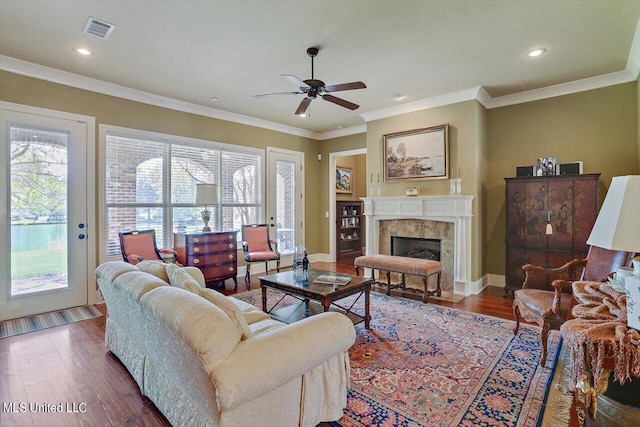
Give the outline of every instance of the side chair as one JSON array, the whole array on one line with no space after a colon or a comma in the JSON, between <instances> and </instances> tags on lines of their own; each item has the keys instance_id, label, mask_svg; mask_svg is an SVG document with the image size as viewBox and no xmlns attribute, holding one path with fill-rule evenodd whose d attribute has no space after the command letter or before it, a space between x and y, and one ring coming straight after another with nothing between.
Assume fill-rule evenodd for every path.
<instances>
[{"instance_id":1,"label":"side chair","mask_svg":"<svg viewBox=\"0 0 640 427\"><path fill-rule=\"evenodd\" d=\"M575 259L558 268L549 268L528 264L522 267L525 273L525 278L522 288L514 292L513 312L516 322L514 335L518 333L521 315L526 321L538 324L542 328L540 337L542 346L540 365L544 367L546 360L548 335L551 330L559 330L561 325L570 318L572 308L574 304L571 288L574 278L578 277L583 281L606 281L608 276L619 267L628 265L634 254L622 251L614 251L591 245L586 259ZM528 288L535 274L547 274L558 279L552 281L551 286L552 290L536 289ZM580 276L576 274L582 270Z\"/></svg>"},{"instance_id":2,"label":"side chair","mask_svg":"<svg viewBox=\"0 0 640 427\"><path fill-rule=\"evenodd\" d=\"M269 239L269 224L251 224L241 226L243 252L246 263L246 269L245 282L250 284L250 269L251 263L258 262L265 262L265 270L268 275L269 269L269 261L276 261L276 269L279 273L280 265L280 254L277 248L277 242L273 241Z\"/></svg>"},{"instance_id":3,"label":"side chair","mask_svg":"<svg viewBox=\"0 0 640 427\"><path fill-rule=\"evenodd\" d=\"M164 262L172 263L176 261L176 252L170 249L158 249L156 243L155 230L136 230L118 233L119 237L122 256L124 261L134 265L143 260L160 260Z\"/></svg>"}]
</instances>

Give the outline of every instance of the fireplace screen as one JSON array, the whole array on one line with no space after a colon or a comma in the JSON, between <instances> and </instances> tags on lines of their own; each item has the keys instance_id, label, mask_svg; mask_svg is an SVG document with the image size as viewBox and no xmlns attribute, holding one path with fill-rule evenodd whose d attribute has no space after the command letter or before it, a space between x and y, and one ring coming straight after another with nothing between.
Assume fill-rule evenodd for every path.
<instances>
[{"instance_id":1,"label":"fireplace screen","mask_svg":"<svg viewBox=\"0 0 640 427\"><path fill-rule=\"evenodd\" d=\"M441 261L441 239L418 238L410 237L391 236L391 255L402 256L414 258L433 260L437 261Z\"/></svg>"}]
</instances>

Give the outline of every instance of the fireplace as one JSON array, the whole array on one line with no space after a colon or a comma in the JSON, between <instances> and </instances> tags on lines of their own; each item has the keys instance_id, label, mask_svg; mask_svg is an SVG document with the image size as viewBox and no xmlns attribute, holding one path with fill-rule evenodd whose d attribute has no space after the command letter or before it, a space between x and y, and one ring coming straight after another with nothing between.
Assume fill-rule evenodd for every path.
<instances>
[{"instance_id":1,"label":"fireplace","mask_svg":"<svg viewBox=\"0 0 640 427\"><path fill-rule=\"evenodd\" d=\"M391 236L391 255L401 256L413 258L441 261L441 239L424 238L397 236Z\"/></svg>"},{"instance_id":2,"label":"fireplace","mask_svg":"<svg viewBox=\"0 0 640 427\"><path fill-rule=\"evenodd\" d=\"M452 290L455 294L464 296L479 292L482 284L471 281L472 251L472 204L473 196L461 195L445 196L383 197L363 198L367 233L366 254L390 254L391 236L405 236L441 239L440 261L443 265L442 290Z\"/></svg>"}]
</instances>

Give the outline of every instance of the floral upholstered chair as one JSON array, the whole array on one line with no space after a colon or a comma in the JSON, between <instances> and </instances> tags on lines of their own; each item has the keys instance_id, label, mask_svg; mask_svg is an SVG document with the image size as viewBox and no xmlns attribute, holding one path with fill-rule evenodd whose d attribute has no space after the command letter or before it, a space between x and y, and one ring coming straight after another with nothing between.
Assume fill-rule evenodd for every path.
<instances>
[{"instance_id":1,"label":"floral upholstered chair","mask_svg":"<svg viewBox=\"0 0 640 427\"><path fill-rule=\"evenodd\" d=\"M139 262L145 260L160 260L164 262L172 263L176 261L176 252L170 249L158 249L156 243L155 230L137 230L118 233L119 237L122 256L124 261L135 265Z\"/></svg>"},{"instance_id":2,"label":"floral upholstered chair","mask_svg":"<svg viewBox=\"0 0 640 427\"><path fill-rule=\"evenodd\" d=\"M276 269L279 273L280 263L280 254L278 251L276 242L269 239L269 224L252 224L250 225L242 225L242 243L244 259L247 262L245 279L246 283L250 283L250 269L251 263L258 262L265 262L265 270L268 275L269 269L268 261L276 261Z\"/></svg>"},{"instance_id":3,"label":"floral upholstered chair","mask_svg":"<svg viewBox=\"0 0 640 427\"><path fill-rule=\"evenodd\" d=\"M573 296L567 292L563 292L563 288L570 290L575 277L582 281L606 281L609 274L616 271L618 267L628 265L634 254L622 251L614 251L591 245L586 259L573 260L559 268L549 268L528 264L522 267L525 272L525 279L522 288L514 292L513 310L516 322L514 336L519 330L520 315L529 322L537 323L542 328L541 333L542 354L540 362L540 366L545 366L547 351L547 340L550 330L559 330L561 325L570 317L572 308L574 304ZM558 277L551 284L551 290L528 288L535 275ZM577 274L581 269L581 275Z\"/></svg>"}]
</instances>

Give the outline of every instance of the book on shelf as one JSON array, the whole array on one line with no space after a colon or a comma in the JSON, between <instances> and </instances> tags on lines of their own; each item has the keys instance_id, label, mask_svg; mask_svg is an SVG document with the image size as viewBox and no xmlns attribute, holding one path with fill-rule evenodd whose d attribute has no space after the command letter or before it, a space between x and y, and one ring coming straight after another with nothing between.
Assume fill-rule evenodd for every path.
<instances>
[{"instance_id":1,"label":"book on shelf","mask_svg":"<svg viewBox=\"0 0 640 427\"><path fill-rule=\"evenodd\" d=\"M321 284L338 285L347 285L350 281L350 277L346 276L330 275L321 275L312 280L315 283Z\"/></svg>"}]
</instances>

